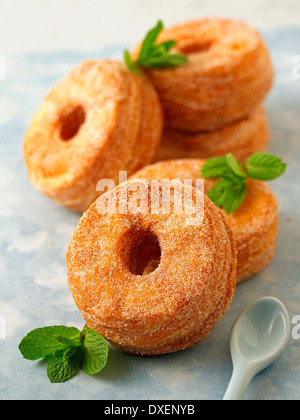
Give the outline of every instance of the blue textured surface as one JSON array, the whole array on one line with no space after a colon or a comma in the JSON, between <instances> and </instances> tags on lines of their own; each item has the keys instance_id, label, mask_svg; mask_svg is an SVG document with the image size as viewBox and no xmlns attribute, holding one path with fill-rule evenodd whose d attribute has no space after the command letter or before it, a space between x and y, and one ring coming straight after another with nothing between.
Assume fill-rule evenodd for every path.
<instances>
[{"instance_id":1,"label":"blue textured surface","mask_svg":"<svg viewBox=\"0 0 300 420\"><path fill-rule=\"evenodd\" d=\"M277 74L274 88L267 100L267 109L272 131L272 144L269 151L282 157L288 164L287 174L270 184L279 201L280 231L275 259L264 271L238 286L232 305L210 336L194 348L173 354L153 357L141 357L125 354L111 347L108 364L101 374L90 376L81 372L68 382L61 384L50 384L46 374L45 362L31 362L23 359L18 350L19 341L30 329L55 324L74 325L81 329L84 322L71 297L66 279L65 254L69 239L79 219L79 215L58 206L32 188L28 180L22 158L21 138L33 114L53 83L81 59L99 57L121 57L122 47L112 47L91 53L57 52L13 57L7 61L7 80L0 80L0 160L1 227L0 262L1 277L0 290L0 322L6 322L6 339L0 336L0 399L222 399L232 372L232 367L229 349L229 336L232 323L241 309L252 300L265 295L275 296L284 302L291 317L300 313L300 227L299 169L300 159L300 79L296 80L291 77L293 55L299 54L300 30L280 30L263 34L272 54ZM254 378L246 394L245 399L300 399L300 371L299 367L300 341L291 338L287 350L277 362Z\"/></svg>"}]
</instances>

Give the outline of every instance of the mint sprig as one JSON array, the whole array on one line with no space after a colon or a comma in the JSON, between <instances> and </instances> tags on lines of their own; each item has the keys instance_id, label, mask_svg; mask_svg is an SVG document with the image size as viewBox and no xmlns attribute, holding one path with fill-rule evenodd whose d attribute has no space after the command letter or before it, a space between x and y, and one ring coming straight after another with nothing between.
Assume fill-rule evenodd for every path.
<instances>
[{"instance_id":1,"label":"mint sprig","mask_svg":"<svg viewBox=\"0 0 300 420\"><path fill-rule=\"evenodd\" d=\"M266 153L256 153L249 158L247 162L247 172L249 177L260 180L265 181L269 181L275 179L280 176L284 173L287 165L283 163L281 159L273 155L270 155Z\"/></svg>"},{"instance_id":2,"label":"mint sprig","mask_svg":"<svg viewBox=\"0 0 300 420\"><path fill-rule=\"evenodd\" d=\"M145 37L140 50L137 61L133 61L130 54L127 49L124 52L124 60L128 68L132 71L139 74L142 73L142 68L155 68L174 67L186 64L188 60L186 57L180 54L171 54L170 51L176 44L176 42L172 40L167 41L160 44L156 45L156 40L159 34L163 29L163 25L162 21L158 21L157 25L148 32Z\"/></svg>"},{"instance_id":3,"label":"mint sprig","mask_svg":"<svg viewBox=\"0 0 300 420\"><path fill-rule=\"evenodd\" d=\"M223 207L227 214L230 214L236 210L242 203L245 197L246 193L246 185L244 181L232 180L224 178L221 178L209 191L207 195L218 207Z\"/></svg>"},{"instance_id":4,"label":"mint sprig","mask_svg":"<svg viewBox=\"0 0 300 420\"><path fill-rule=\"evenodd\" d=\"M85 372L89 374L95 374L101 371L106 365L108 354L108 347L106 341L99 333L85 326L81 332L76 327L54 326L36 329L28 333L22 340L19 345L19 349L24 358L31 360L35 360L44 358L48 361L47 366L47 373L48 377L52 383L63 382L71 378L80 368Z\"/></svg>"},{"instance_id":5,"label":"mint sprig","mask_svg":"<svg viewBox=\"0 0 300 420\"><path fill-rule=\"evenodd\" d=\"M212 187L206 195L214 202L216 206L224 208L227 214L231 214L240 207L246 196L247 188L245 180L249 178L266 181L269 181L277 178L285 172L286 164L279 158L273 155L266 153L256 153L249 157L245 165L240 162L230 153L223 157L216 157L207 160L203 166L201 171L203 178L220 178Z\"/></svg>"}]
</instances>

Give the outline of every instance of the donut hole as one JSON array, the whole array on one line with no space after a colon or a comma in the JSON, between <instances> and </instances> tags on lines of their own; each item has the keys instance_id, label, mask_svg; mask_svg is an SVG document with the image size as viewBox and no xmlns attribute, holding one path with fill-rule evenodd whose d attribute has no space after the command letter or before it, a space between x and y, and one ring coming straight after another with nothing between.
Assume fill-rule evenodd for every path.
<instances>
[{"instance_id":1,"label":"donut hole","mask_svg":"<svg viewBox=\"0 0 300 420\"><path fill-rule=\"evenodd\" d=\"M161 257L161 250L157 236L152 232L148 230L138 230L140 231L130 232L130 233L125 240L127 246L125 249L125 243L121 253L123 260L132 274L141 276L150 274L157 269L160 263ZM128 239L130 236L130 243L128 243Z\"/></svg>"},{"instance_id":2,"label":"donut hole","mask_svg":"<svg viewBox=\"0 0 300 420\"><path fill-rule=\"evenodd\" d=\"M81 105L77 105L71 108L67 108L62 111L59 118L60 134L60 138L64 141L68 141L75 137L79 130L82 124L85 122L86 116L84 107Z\"/></svg>"},{"instance_id":3,"label":"donut hole","mask_svg":"<svg viewBox=\"0 0 300 420\"><path fill-rule=\"evenodd\" d=\"M182 44L178 43L176 47L182 54L187 55L199 53L202 53L208 51L212 46L213 42L211 41L196 42L193 40L189 40L191 41L187 41L180 43Z\"/></svg>"}]
</instances>

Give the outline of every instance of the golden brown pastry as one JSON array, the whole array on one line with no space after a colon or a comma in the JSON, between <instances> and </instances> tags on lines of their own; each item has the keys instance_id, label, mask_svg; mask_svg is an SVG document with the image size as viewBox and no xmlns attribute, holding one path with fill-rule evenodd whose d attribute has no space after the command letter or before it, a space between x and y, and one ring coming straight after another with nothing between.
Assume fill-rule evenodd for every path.
<instances>
[{"instance_id":1,"label":"golden brown pastry","mask_svg":"<svg viewBox=\"0 0 300 420\"><path fill-rule=\"evenodd\" d=\"M265 151L269 145L270 135L270 131L265 111L263 107L259 106L250 116L226 126L224 128L211 132L189 133L173 129L169 127L165 127L162 137L162 141L158 152L154 161L175 159L194 158L206 159L217 156L224 156L228 153L232 153L238 160L244 160L254 153Z\"/></svg>"},{"instance_id":2,"label":"golden brown pastry","mask_svg":"<svg viewBox=\"0 0 300 420\"><path fill-rule=\"evenodd\" d=\"M232 233L222 213L210 200L194 187L187 186L187 197L180 212L176 210L178 203L183 201L182 183L165 180L156 181L155 189L151 180L139 180L120 184L117 188L99 197L82 217L72 236L67 253L67 268L69 285L75 301L88 325L125 351L146 355L151 355L172 352L192 346L207 336L226 311L232 299L236 284L236 251ZM166 190L170 193L170 199L166 200ZM126 203L128 211L123 211ZM170 207L166 213L168 203Z\"/></svg>"},{"instance_id":3,"label":"golden brown pastry","mask_svg":"<svg viewBox=\"0 0 300 420\"><path fill-rule=\"evenodd\" d=\"M157 152L160 141L163 121L161 106L156 92L146 75L137 75L128 70L124 64L115 60L99 60L86 60L76 66L72 71L56 84L44 101L34 117L24 137L24 156L30 179L36 188L58 203L71 209L81 211L85 211L101 192L96 190L97 182L102 179L112 179L117 185L120 170L127 170L129 175L151 161Z\"/></svg>"},{"instance_id":4,"label":"golden brown pastry","mask_svg":"<svg viewBox=\"0 0 300 420\"><path fill-rule=\"evenodd\" d=\"M238 283L249 278L261 270L273 259L276 247L276 243L278 230L278 207L276 198L268 185L264 182L251 179L246 179L247 193L244 202L236 211L228 216L222 208L223 214L232 230L234 238L236 242L237 254L237 281ZM131 179L157 178L170 179L191 179L196 187L195 179L201 179L201 169L205 161L198 159L185 159L183 160L173 160L155 163L144 168L133 175ZM206 179L204 186L205 193L211 188L215 181L210 179Z\"/></svg>"},{"instance_id":5,"label":"golden brown pastry","mask_svg":"<svg viewBox=\"0 0 300 420\"><path fill-rule=\"evenodd\" d=\"M201 20L189 22L165 29L159 35L157 43L173 40L177 41L174 51L185 55L189 60L187 64L179 67L147 70L160 96L164 110L166 123L173 128L184 131L192 132L217 130L251 114L265 98L273 83L273 68L269 52L260 34L246 23L237 20L218 18L207 18ZM140 45L133 50L133 58L137 57Z\"/></svg>"}]
</instances>

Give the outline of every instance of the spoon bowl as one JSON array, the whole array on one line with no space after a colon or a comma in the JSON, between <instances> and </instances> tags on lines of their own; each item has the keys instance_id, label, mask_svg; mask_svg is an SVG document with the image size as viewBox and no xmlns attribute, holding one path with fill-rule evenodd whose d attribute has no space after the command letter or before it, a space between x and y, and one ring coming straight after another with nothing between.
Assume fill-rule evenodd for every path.
<instances>
[{"instance_id":1,"label":"spoon bowl","mask_svg":"<svg viewBox=\"0 0 300 420\"><path fill-rule=\"evenodd\" d=\"M274 362L282 353L286 347L290 334L290 322L288 313L282 302L273 297L263 297L250 304L239 314L234 323L232 329L230 343L230 347L233 364L233 374L223 400L233 400L242 399L247 388L252 378L259 372Z\"/></svg>"}]
</instances>

